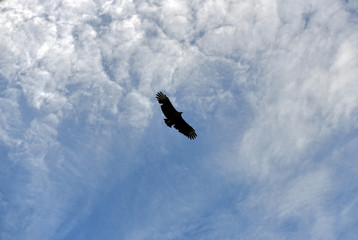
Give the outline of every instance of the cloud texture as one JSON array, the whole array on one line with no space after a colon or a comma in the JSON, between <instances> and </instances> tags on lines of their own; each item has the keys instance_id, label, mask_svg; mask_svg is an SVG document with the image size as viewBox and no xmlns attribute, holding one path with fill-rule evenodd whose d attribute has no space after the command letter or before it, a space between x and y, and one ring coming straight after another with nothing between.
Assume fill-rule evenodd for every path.
<instances>
[{"instance_id":1,"label":"cloud texture","mask_svg":"<svg viewBox=\"0 0 358 240\"><path fill-rule=\"evenodd\" d=\"M43 1L6 0L0 2L0 138L0 239L353 239L357 235L358 189L353 184L357 182L358 116L358 6L356 2L335 0L321 1L214 1L167 1L65 0ZM197 141L189 141L163 124L161 111L154 98L156 91L164 91L198 133Z\"/></svg>"}]
</instances>

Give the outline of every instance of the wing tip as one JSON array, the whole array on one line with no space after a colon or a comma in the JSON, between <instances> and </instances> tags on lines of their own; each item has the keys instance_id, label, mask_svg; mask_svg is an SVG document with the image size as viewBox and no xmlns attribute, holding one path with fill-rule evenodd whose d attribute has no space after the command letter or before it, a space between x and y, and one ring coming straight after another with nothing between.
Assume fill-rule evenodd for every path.
<instances>
[{"instance_id":1,"label":"wing tip","mask_svg":"<svg viewBox=\"0 0 358 240\"><path fill-rule=\"evenodd\" d=\"M189 139L194 140L197 136L196 131L195 133L195 129L194 131L190 132L189 133L187 136Z\"/></svg>"},{"instance_id":2,"label":"wing tip","mask_svg":"<svg viewBox=\"0 0 358 240\"><path fill-rule=\"evenodd\" d=\"M156 97L159 103L161 103L168 98L167 97L164 93L163 93L160 91L156 94Z\"/></svg>"}]
</instances>

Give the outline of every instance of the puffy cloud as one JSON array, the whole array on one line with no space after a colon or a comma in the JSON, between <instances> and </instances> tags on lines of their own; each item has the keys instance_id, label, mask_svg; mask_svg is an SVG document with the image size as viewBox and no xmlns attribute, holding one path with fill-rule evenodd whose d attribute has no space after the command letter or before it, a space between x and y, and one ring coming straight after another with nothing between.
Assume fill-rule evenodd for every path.
<instances>
[{"instance_id":1,"label":"puffy cloud","mask_svg":"<svg viewBox=\"0 0 358 240\"><path fill-rule=\"evenodd\" d=\"M143 192L138 192L138 202L152 204L153 209L172 199L170 193L162 195L171 183L182 190L165 209L173 212L169 222L150 209L142 231L135 225L121 236L148 238L155 235L176 238L184 236L207 239L225 235L231 239L237 236L237 226L249 228L244 235L253 238L269 237L285 239L287 233L307 229L307 237L328 239L352 225L355 199L354 193L347 197L348 207L329 211L329 197L340 193L338 186L355 177L340 178L334 168L339 165L347 174L348 169L341 161L351 149L346 136L354 139L358 121L357 76L358 54L356 4L352 1L295 1L288 3L281 1L99 1L18 1L2 1L0 25L2 57L0 61L0 137L5 161L3 182L12 181L8 186L1 184L0 208L6 210L0 227L3 238L42 239L54 237L60 230L63 237L71 235L72 228L90 216L99 195L117 186L113 183L120 178L122 188L136 187L128 182L142 179ZM174 102L186 115L200 133L195 150L189 144L190 154L178 153L164 140L159 140L158 156L153 153L153 141L160 135L152 117L161 111L155 104L154 93L160 90L166 91ZM188 165L191 175L205 157L209 165L193 180L176 162L179 157ZM220 172L225 176L212 189L200 190L206 180ZM176 181L178 176L196 183L197 191L186 189ZM148 180L167 171L168 186L159 181L155 183ZM176 168L156 162L160 157L170 158ZM347 225L333 226L334 217L340 217ZM154 165L148 173L142 165L150 159ZM136 170L146 176L132 180L131 172ZM248 226L238 212L247 214L246 221L256 223ZM347 164L354 169L353 157L347 157ZM65 223L72 216L67 212L78 209L70 222ZM230 200L218 198L218 193L229 196ZM342 143L334 142L336 136L342 137ZM203 152L214 156L197 157ZM45 232L42 227L46 222L48 226ZM326 157L333 152L336 158ZM20 219L18 227L12 223ZM146 221L156 217L158 221ZM184 204L191 199L193 204ZM278 224L269 224L274 219Z\"/></svg>"}]
</instances>

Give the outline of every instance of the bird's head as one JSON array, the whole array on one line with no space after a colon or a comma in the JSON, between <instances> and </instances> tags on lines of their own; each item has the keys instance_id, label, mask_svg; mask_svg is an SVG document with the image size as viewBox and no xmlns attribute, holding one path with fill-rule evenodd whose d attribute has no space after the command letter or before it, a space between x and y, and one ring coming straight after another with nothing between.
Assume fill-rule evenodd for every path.
<instances>
[{"instance_id":1,"label":"bird's head","mask_svg":"<svg viewBox=\"0 0 358 240\"><path fill-rule=\"evenodd\" d=\"M183 112L179 112L179 113L181 116Z\"/></svg>"}]
</instances>

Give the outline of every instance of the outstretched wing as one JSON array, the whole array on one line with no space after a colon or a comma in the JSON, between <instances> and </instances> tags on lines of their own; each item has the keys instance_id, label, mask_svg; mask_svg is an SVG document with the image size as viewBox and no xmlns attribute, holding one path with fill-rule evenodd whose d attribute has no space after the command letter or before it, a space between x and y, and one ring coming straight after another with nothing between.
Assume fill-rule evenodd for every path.
<instances>
[{"instance_id":1,"label":"outstretched wing","mask_svg":"<svg viewBox=\"0 0 358 240\"><path fill-rule=\"evenodd\" d=\"M186 136L191 139L197 138L196 137L197 135L194 129L186 122L185 121L181 116L179 116L176 121L174 126L178 131Z\"/></svg>"},{"instance_id":2,"label":"outstretched wing","mask_svg":"<svg viewBox=\"0 0 358 240\"><path fill-rule=\"evenodd\" d=\"M167 118L169 118L174 115L177 111L173 106L170 101L168 97L164 94L162 92L158 92L156 95L156 97L158 101L161 105L161 108L164 114Z\"/></svg>"}]
</instances>

